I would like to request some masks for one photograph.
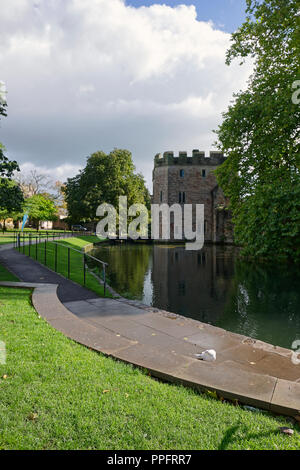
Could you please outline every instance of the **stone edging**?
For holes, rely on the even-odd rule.
[[[45,319],[48,323],[68,337],[87,347],[111,357],[134,365],[149,370],[153,376],[170,382],[182,384],[203,391],[208,390],[215,391],[222,397],[261,408],[278,413],[293,416],[300,415],[300,383],[274,377],[267,375],[250,372],[227,365],[220,364],[212,369],[210,363],[201,363],[201,371],[203,371],[203,377],[192,373],[194,366],[199,367],[199,361],[190,357],[184,357],[186,364],[175,367],[176,357],[165,358],[161,365],[155,359],[153,349],[153,358],[150,354],[142,355],[142,350],[145,346],[138,342],[119,335],[104,327],[99,328],[82,320],[68,310],[60,301],[57,296],[57,284],[30,283],[18,282],[0,282],[0,286],[4,287],[33,289],[32,299],[33,305],[38,314]],[[120,299],[115,301],[122,305],[123,301],[130,304],[130,301]],[[262,346],[266,343],[258,342],[258,347]],[[140,308],[151,308],[140,304]],[[286,350],[282,350],[282,355],[286,354]],[[134,306],[139,307],[135,301]]]

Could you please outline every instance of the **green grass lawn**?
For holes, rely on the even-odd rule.
[[[70,249],[70,273],[68,269],[68,247],[79,249],[80,245],[83,246],[91,242],[90,237],[86,237],[74,238],[68,240],[62,240],[56,244],[51,241],[38,243],[38,244],[33,243],[31,246],[27,245],[21,246],[20,252],[32,257],[48,267],[77,283],[84,286],[83,253]],[[86,281],[85,286],[100,296],[104,296],[104,288],[94,276],[86,269]],[[97,275],[101,277],[102,275],[102,267],[100,263],[94,270]],[[57,248],[57,265],[55,265],[55,251]],[[112,297],[110,293],[106,291],[106,297]],[[45,254],[45,245],[46,247],[46,257]],[[96,237],[98,241],[100,240]]]
[[[286,418],[273,416],[267,413],[247,411],[240,407],[219,401],[205,394],[200,395],[190,389],[153,380],[147,373],[92,351],[68,339],[54,329],[35,313],[30,301],[30,291],[23,289],[0,288],[0,339],[6,343],[7,364],[0,364],[0,449],[155,449],[300,449],[299,427],[294,428],[294,436],[289,437],[277,431],[280,426],[292,426]]]
[[[78,249],[82,250],[81,249],[90,244],[99,243],[105,240],[93,235],[89,235],[85,236],[79,236],[68,238],[62,240],[58,240],[59,243],[68,246]]]
[[[14,281],[12,282],[18,281],[18,278],[11,273],[0,264],[0,281]]]
[[[0,245],[2,244],[6,244],[13,243],[14,239],[12,237],[6,236],[0,236]]]

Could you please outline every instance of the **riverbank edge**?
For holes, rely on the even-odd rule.
[[[220,386],[220,380],[216,377],[216,385],[214,386],[213,381],[209,384],[201,381],[201,377],[188,377],[185,371],[180,369],[175,373],[164,367],[164,363],[158,368],[154,361],[151,368],[151,357],[146,361],[138,357],[126,360],[123,352],[132,347],[133,342],[124,338],[121,346],[119,335],[113,334],[104,328],[99,337],[100,329],[94,327],[76,316],[61,303],[57,296],[57,284],[44,284],[17,282],[0,282],[1,286],[33,289],[32,299],[33,305],[39,315],[54,327],[73,340],[105,355],[149,371],[153,376],[163,380],[194,388],[202,392],[208,390],[215,392],[219,396],[232,401],[236,401],[280,414],[296,417],[300,415],[300,383],[281,379],[275,377],[259,375],[255,373],[237,374],[238,381],[242,378],[250,383],[253,381],[257,383],[257,394],[253,393],[253,387],[251,393],[237,393],[237,383],[232,383],[232,391],[228,386],[224,387]],[[292,352],[248,338],[256,348],[263,348],[274,353],[285,356]],[[262,384],[268,389],[267,393],[261,391]],[[178,318],[180,316],[166,312],[174,318]],[[211,327],[217,330],[222,330],[215,327]],[[240,372],[234,369],[233,373]],[[242,388],[246,390],[244,383]]]

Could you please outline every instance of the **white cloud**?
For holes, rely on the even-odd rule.
[[[74,176],[78,173],[81,168],[79,165],[65,164],[50,168],[46,166],[42,166],[36,165],[31,162],[25,162],[20,165],[20,173],[23,177],[25,176],[29,176],[32,171],[36,171],[38,174],[47,176],[54,182],[58,181],[63,182],[68,178],[70,178]]]
[[[6,86],[4,82],[2,81],[0,81],[0,103],[3,105],[7,104],[6,103]]]
[[[215,138],[211,130],[217,126],[233,92],[244,86],[251,69],[249,65],[241,68],[237,65],[225,66],[225,53],[230,43],[230,35],[216,29],[212,23],[197,21],[195,7],[182,5],[174,8],[163,5],[135,8],[126,6],[122,0],[9,0],[0,19],[0,79],[6,81],[9,117],[2,123],[0,139],[4,141],[11,155],[21,162],[29,162],[42,167],[57,168],[83,166],[87,155],[98,149],[109,151],[115,147],[130,148],[138,170],[143,171],[150,183],[152,162],[155,153],[169,149],[180,150],[198,148],[209,150]]]
[[[112,115],[116,113],[125,115],[129,113],[138,116],[157,116],[170,113],[179,112],[191,117],[196,116],[201,117],[204,113],[207,118],[215,114],[215,109],[213,101],[214,96],[210,92],[206,97],[196,96],[189,96],[185,99],[178,102],[164,103],[156,101],[152,101],[147,99],[143,100],[139,99],[129,101],[123,99],[119,99],[115,101],[110,101],[106,103],[106,111]]]

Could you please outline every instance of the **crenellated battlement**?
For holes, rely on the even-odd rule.
[[[160,153],[155,155],[154,162],[154,167],[167,166],[179,165],[186,166],[184,165],[216,166],[221,165],[226,159],[222,152],[216,151],[210,151],[209,157],[206,157],[204,151],[200,151],[197,149],[192,150],[192,156],[188,156],[187,152],[183,151],[179,152],[178,156],[174,156],[174,151],[167,151],[162,154]]]

